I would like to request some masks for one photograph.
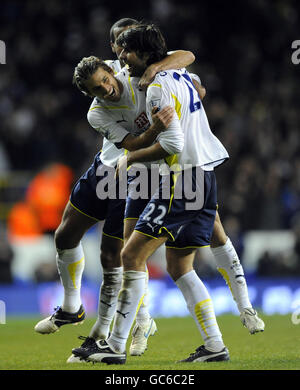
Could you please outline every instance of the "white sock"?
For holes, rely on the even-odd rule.
[[[83,249],[81,243],[77,247],[70,249],[63,250],[57,249],[56,261],[59,275],[64,288],[64,298],[62,306],[63,310],[70,313],[74,313],[78,311],[81,304],[81,299],[80,294],[82,274],[84,269],[84,262],[85,264]]]
[[[103,269],[103,279],[102,284],[100,289],[98,307],[98,317],[96,322],[93,326],[90,332],[89,337],[96,339],[107,339],[109,332],[111,323],[115,313],[119,293],[121,288],[123,273],[123,267],[114,267],[116,268]]]
[[[215,315],[212,301],[206,288],[194,270],[192,270],[179,278],[176,282],[184,297],[190,312],[195,321],[204,341],[205,348],[211,351],[217,352],[223,349],[224,345],[221,333],[219,329]]]
[[[243,267],[240,263],[238,256],[234,248],[230,239],[228,238],[225,245],[215,248],[211,248],[211,249],[216,261],[218,271],[220,272],[228,285],[231,291],[233,297],[237,304],[238,309],[240,313],[244,311],[245,308],[253,308],[249,299],[247,284],[245,279]]]
[[[146,273],[145,288],[144,297],[136,316],[136,321],[139,325],[143,326],[148,324],[151,317],[149,313],[149,304],[148,287],[149,275],[147,267],[146,269]]]
[[[108,340],[108,343],[114,351],[123,353],[126,348],[126,344],[133,322],[142,300],[145,290],[145,284],[146,272],[136,271],[125,271],[123,274],[123,282],[121,290],[119,294],[117,306],[114,323],[111,335]]]

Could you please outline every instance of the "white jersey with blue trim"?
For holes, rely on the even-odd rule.
[[[166,160],[169,165],[176,163],[181,165],[184,169],[184,164],[189,164],[193,166],[199,166],[206,170],[210,170],[219,165],[225,160],[230,158],[224,146],[212,132],[202,103],[191,79],[191,75],[184,69],[163,71],[158,74],[148,88],[147,93],[147,100],[146,104],[147,114],[151,123],[151,111],[154,106],[161,108],[170,105],[174,107],[177,114],[166,131],[162,132],[156,139],[160,144],[170,155]]]
[[[124,149],[120,148],[120,144],[129,133],[137,136],[146,130],[151,125],[146,114],[146,96],[145,91],[140,90],[138,87],[139,78],[131,78],[126,68],[123,68],[115,77],[120,80],[123,86],[123,91],[119,102],[112,102],[102,99],[94,98],[87,115],[88,120],[90,124],[95,130],[99,131],[104,138],[101,156],[102,162],[106,165],[114,167],[117,163],[119,158],[125,153]]]

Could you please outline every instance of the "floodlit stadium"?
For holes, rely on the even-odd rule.
[[[5,0],[1,2],[0,73],[0,369],[4,371],[20,370],[161,371],[189,371],[197,376],[202,370],[299,370],[300,282],[300,172],[299,101],[300,61],[299,8],[294,0],[259,0],[238,2],[161,0],[112,4],[107,0],[65,1]],[[125,198],[120,197],[122,177],[135,163],[144,162],[148,173],[152,161],[164,165],[153,191],[162,190],[169,174],[169,191],[163,200],[155,201],[146,189],[146,199],[136,200],[130,191],[138,176],[125,185]],[[176,189],[191,170],[192,180],[197,180],[196,167],[202,168],[202,205],[183,211],[184,201],[176,198]],[[156,25],[165,39],[148,39],[153,47],[144,57],[137,48],[148,38],[136,39],[144,34],[157,34]],[[145,190],[150,182],[147,177],[137,188]],[[188,179],[181,188],[187,198]],[[100,198],[105,190],[109,199]],[[176,165],[175,172],[167,171]]]

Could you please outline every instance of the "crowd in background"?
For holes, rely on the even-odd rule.
[[[31,0],[24,1],[10,0],[1,2],[1,38],[6,44],[7,65],[0,65],[0,174],[23,171],[38,172],[53,161],[65,164],[72,169],[75,178],[79,177],[91,163],[102,142],[101,137],[87,124],[86,115],[91,100],[82,95],[72,84],[73,69],[83,56],[96,55],[106,59],[114,58],[109,42],[109,31],[112,24],[123,16],[149,20],[158,24],[166,38],[169,50],[182,49],[191,50],[197,59],[189,69],[198,74],[207,90],[204,105],[212,130],[223,143],[230,154],[231,159],[217,170],[219,211],[226,229],[241,254],[243,246],[243,233],[249,230],[292,229],[299,238],[300,212],[300,139],[299,135],[300,113],[299,106],[300,98],[299,85],[300,66],[293,65],[291,43],[298,38],[296,29],[300,24],[299,8],[296,1],[276,0],[252,0],[224,2],[214,0],[209,2],[157,0],[119,4],[112,8],[110,1],[88,0],[84,2],[52,0],[47,2]],[[300,256],[298,243],[294,252]]]

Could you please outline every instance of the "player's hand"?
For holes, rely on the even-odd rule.
[[[201,100],[203,100],[206,94],[206,89],[200,84],[199,83],[197,80],[193,79],[192,80],[192,81],[196,89]]]
[[[148,67],[140,79],[139,83],[139,87],[144,90],[146,90],[149,85],[154,79],[157,73],[157,70],[155,65],[153,64],[149,66]]]
[[[124,155],[120,157],[117,164],[115,175],[115,179],[116,179],[119,177],[120,182],[123,179],[124,173],[128,172],[127,171],[128,158],[127,155]]]
[[[167,106],[160,110],[159,111],[158,107],[153,107],[152,111],[152,115],[153,125],[158,132],[161,132],[167,129],[172,121],[174,116],[175,112],[174,108],[170,106]]]

